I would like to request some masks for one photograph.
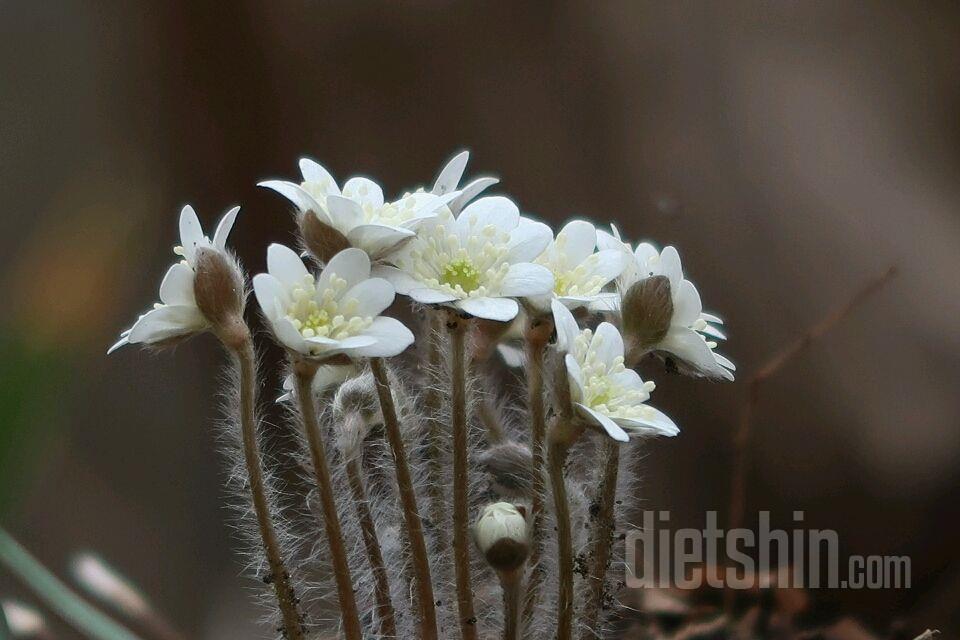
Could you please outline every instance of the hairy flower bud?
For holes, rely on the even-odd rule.
[[[196,251],[194,289],[197,306],[206,319],[213,325],[214,329],[220,333],[230,332],[236,330],[236,324],[242,320],[245,303],[245,293],[242,275],[236,263],[224,253],[213,249],[200,248]]]
[[[531,478],[532,458],[530,450],[526,445],[513,441],[506,441],[490,447],[479,456],[479,461],[485,468],[490,477],[493,490],[503,496],[529,496],[531,492]]]
[[[312,211],[305,211],[299,218],[299,225],[301,237],[305,248],[320,261],[325,264],[338,253],[352,246],[347,238],[337,229],[321,221],[319,217]]]
[[[639,281],[632,285],[624,295],[621,309],[624,335],[629,345],[628,350],[648,348],[662,340],[669,330],[674,310],[672,300],[670,282],[666,276],[654,276]]]
[[[486,506],[474,527],[474,535],[476,544],[490,565],[496,570],[502,572],[512,572],[522,567],[529,553],[529,544],[526,518],[522,507],[518,507],[506,502],[500,502]]]

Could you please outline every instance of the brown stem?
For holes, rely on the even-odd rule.
[[[437,624],[433,589],[430,569],[423,529],[411,476],[388,375],[381,358],[371,358],[370,364],[375,380],[387,436],[393,456],[400,499],[404,515],[405,531],[409,542],[417,590],[417,602],[420,612],[420,638],[431,640],[437,639]]]
[[[570,513],[564,475],[564,467],[570,444],[566,438],[558,437],[562,433],[561,424],[555,423],[552,429],[548,447],[548,467],[554,501],[558,549],[558,581],[559,593],[557,609],[557,627],[556,640],[571,640],[572,634],[574,565]]]
[[[749,462],[749,449],[753,420],[759,400],[759,393],[762,383],[776,374],[785,366],[852,313],[864,302],[890,282],[897,273],[897,266],[891,266],[885,272],[869,281],[846,302],[820,321],[806,330],[793,342],[766,361],[747,381],[747,395],[733,439],[735,461],[731,479],[728,530],[743,528],[746,499],[746,475]],[[733,606],[735,592],[729,589],[724,593],[725,607],[729,612]]]
[[[451,337],[452,385],[453,483],[453,542],[455,577],[460,629],[463,640],[476,640],[477,636],[470,568],[469,510],[468,495],[468,431],[466,405],[466,382],[465,337],[468,321],[451,311],[446,322]]]
[[[344,634],[347,640],[361,640],[362,634],[358,611],[340,523],[336,508],[333,488],[324,445],[316,412],[312,390],[312,383],[318,366],[311,362],[299,360],[294,365],[296,377],[297,395],[308,443],[324,519],[325,528],[338,595]]]
[[[521,568],[515,571],[502,572],[500,576],[501,586],[503,595],[504,625],[503,640],[519,640],[520,598],[523,572]]]
[[[443,549],[447,548],[446,530],[443,524],[448,503],[445,495],[444,484],[442,480],[440,411],[441,407],[441,395],[438,387],[441,362],[440,336],[443,320],[440,312],[430,309],[427,318],[429,329],[429,335],[427,339],[428,351],[428,384],[425,394],[425,400],[427,420],[427,436],[428,440],[426,450],[428,461],[427,465],[430,520],[436,538],[437,548]]]
[[[383,637],[390,638],[396,637],[395,613],[392,602],[388,577],[374,521],[371,513],[358,458],[355,457],[346,462],[346,472],[353,500],[355,504],[365,550],[375,581],[374,593],[377,606],[377,615],[380,622],[380,632]]]
[[[244,331],[240,340],[225,343],[237,361],[240,372],[239,403],[243,453],[248,476],[253,506],[270,571],[269,580],[273,585],[279,608],[285,637],[289,640],[301,640],[304,636],[300,614],[297,609],[297,600],[281,554],[280,547],[270,514],[263,470],[261,464],[262,458],[257,437],[256,396],[257,381],[256,358],[249,331]]]
[[[529,561],[530,571],[524,595],[523,622],[525,633],[529,630],[539,598],[539,593],[544,577],[540,561],[542,553],[543,541],[544,504],[546,491],[544,473],[544,443],[546,431],[546,422],[544,396],[544,352],[553,330],[553,322],[550,318],[533,317],[525,330],[526,367],[528,386],[528,404],[531,422],[531,447],[532,461],[531,470],[532,494],[530,540],[531,550]]]
[[[598,512],[591,532],[590,543],[592,562],[588,579],[589,583],[589,591],[584,614],[582,640],[592,640],[597,637],[596,627],[600,621],[605,592],[606,576],[610,563],[615,523],[615,506],[620,456],[620,444],[612,440],[607,440],[603,446],[603,475],[598,493]]]

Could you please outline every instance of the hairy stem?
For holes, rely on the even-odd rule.
[[[391,599],[389,581],[375,524],[371,513],[363,480],[359,460],[355,457],[346,462],[346,473],[360,526],[362,538],[375,583],[374,592],[377,610],[377,617],[380,622],[380,635],[391,638],[396,637],[395,613]]]
[[[344,634],[347,640],[361,640],[362,635],[355,595],[340,523],[335,504],[334,493],[324,445],[316,412],[312,390],[312,384],[317,368],[315,364],[300,361],[295,364],[297,396],[307,437],[324,519],[325,528],[338,595]]]
[[[427,313],[428,335],[427,339],[428,383],[425,395],[425,400],[427,419],[427,447],[426,445],[430,523],[436,537],[437,548],[443,549],[447,548],[446,530],[442,523],[444,523],[447,505],[442,477],[441,448],[441,426],[440,422],[441,396],[438,387],[442,353],[439,342],[442,325],[442,315],[431,308]]]
[[[531,551],[529,561],[530,571],[524,596],[523,623],[525,632],[530,628],[539,598],[539,592],[543,579],[543,572],[540,563],[543,545],[543,526],[546,489],[544,475],[544,443],[546,431],[546,421],[544,395],[544,351],[553,329],[553,322],[546,318],[532,318],[525,330],[526,367],[528,387],[528,402],[531,424],[531,452],[532,456],[531,477],[532,496],[530,538]]]
[[[405,530],[410,547],[417,592],[417,602],[420,612],[420,638],[431,640],[437,638],[437,626],[433,587],[423,528],[417,502],[388,375],[382,359],[372,358],[369,363],[374,376],[387,436],[393,455],[400,499],[404,515]]]
[[[289,640],[301,640],[304,636],[300,614],[297,609],[297,599],[282,557],[278,540],[270,514],[260,451],[257,436],[256,397],[257,380],[256,357],[252,340],[247,330],[244,340],[228,346],[238,363],[240,374],[240,386],[239,393],[242,445],[254,510],[270,571],[270,581],[273,585],[279,608],[285,637]]]
[[[562,424],[556,423],[551,430],[551,436],[548,447],[548,469],[554,501],[558,548],[558,571],[559,593],[557,609],[557,627],[556,640],[570,640],[572,636],[574,561],[570,513],[564,475],[564,468],[571,441],[562,436]]]
[[[504,624],[503,640],[519,640],[519,632],[520,601],[523,571],[520,569],[515,571],[505,572],[500,575],[501,586],[503,594]]]
[[[610,563],[615,523],[615,506],[620,456],[620,445],[611,439],[603,444],[603,475],[598,492],[597,504],[598,508],[597,515],[592,528],[589,545],[592,558],[588,579],[589,583],[589,591],[583,620],[584,630],[581,636],[582,640],[592,640],[598,636],[596,627],[600,621],[605,592],[606,576]]]
[[[452,386],[451,390],[453,449],[453,542],[455,577],[461,637],[465,640],[476,640],[477,636],[470,567],[469,515],[468,488],[468,431],[466,401],[466,373],[465,338],[468,321],[451,312],[448,318],[447,325],[451,338]]]

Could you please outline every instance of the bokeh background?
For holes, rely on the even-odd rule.
[[[447,157],[463,147],[472,150],[471,173],[495,173],[524,210],[557,224],[574,215],[617,221],[628,237],[676,244],[708,307],[724,314],[731,336],[725,352],[739,364],[740,381],[729,386],[660,375],[657,402],[682,425],[682,437],[652,445],[643,462],[647,505],[673,511],[672,523],[701,526],[705,509],[726,509],[734,430],[751,370],[888,266],[900,265],[901,277],[763,387],[748,478],[748,509],[770,509],[775,524],[789,525],[792,510],[804,510],[809,525],[839,530],[843,553],[910,555],[914,561],[910,590],[824,592],[817,595],[825,610],[856,614],[880,632],[897,619],[957,633],[960,577],[956,536],[960,482],[960,6],[951,2],[388,2],[6,2],[0,5],[0,522],[61,576],[72,552],[93,548],[135,580],[193,638],[261,637],[223,500],[223,472],[212,427],[219,352],[207,338],[160,358],[129,349],[107,358],[104,350],[154,295],[176,238],[175,215],[189,201],[208,224],[234,203],[244,206],[233,240],[248,269],[261,270],[268,242],[291,240],[292,225],[283,200],[254,186],[261,178],[296,175],[296,159],[311,154],[341,178],[356,172],[375,176],[392,192],[430,181]],[[27,596],[8,577],[0,575],[0,595]]]

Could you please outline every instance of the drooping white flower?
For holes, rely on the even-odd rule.
[[[659,252],[651,243],[640,243],[635,250],[621,240],[617,227],[612,227],[612,234],[598,230],[598,247],[618,250],[631,257],[629,265],[617,280],[619,296],[611,300],[603,300],[592,306],[598,310],[624,311],[621,305],[633,286],[652,278],[663,277],[669,282],[669,294],[672,307],[668,325],[654,344],[644,346],[645,350],[669,355],[679,360],[681,365],[696,374],[732,380],[736,367],[730,360],[715,351],[718,341],[726,338],[717,325],[724,323],[718,316],[703,312],[700,295],[692,282],[684,278],[680,257],[676,249],[670,245]]]
[[[439,304],[457,308],[475,317],[498,321],[510,321],[517,315],[519,308],[516,298],[548,294],[553,288],[553,276],[547,268],[532,263],[550,241],[551,233],[546,225],[521,218],[517,206],[504,196],[483,197],[470,204],[455,218],[447,212],[422,225],[416,237],[390,258],[394,266],[379,266],[375,273],[393,282],[398,292],[424,304]]]
[[[645,403],[655,387],[654,382],[644,382],[634,370],[624,367],[624,341],[614,325],[606,322],[600,323],[595,333],[589,329],[581,330],[570,311],[556,299],[552,306],[557,335],[557,347],[565,356],[571,399],[578,414],[589,422],[599,425],[614,440],[625,442],[629,440],[628,434],[674,436],[680,431],[669,417]]]
[[[631,261],[620,249],[610,248],[595,251],[597,244],[597,232],[593,224],[583,220],[573,220],[564,226],[542,254],[534,262],[549,268],[555,278],[552,295],[529,299],[533,305],[543,311],[549,311],[551,299],[558,299],[571,310],[600,301],[615,294],[603,292],[604,287],[620,275]]]
[[[440,195],[423,192],[409,193],[394,201],[385,201],[382,189],[376,182],[364,177],[351,177],[341,188],[326,169],[311,159],[303,158],[298,162],[304,179],[299,183],[277,180],[263,181],[258,185],[276,191],[291,201],[303,215],[315,215],[320,222],[331,227],[344,236],[351,246],[362,249],[374,260],[382,259],[414,236],[418,226],[435,215],[462,194],[454,190]]]
[[[342,354],[351,357],[391,357],[404,351],[415,340],[412,334],[399,320],[379,315],[394,301],[395,293],[392,284],[380,278],[370,278],[370,259],[364,251],[356,248],[346,249],[332,258],[317,278],[313,276],[296,253],[284,245],[274,244],[268,248],[268,273],[256,275],[253,281],[255,295],[278,340],[289,349],[306,356],[324,358]]]
[[[442,196],[459,191],[459,195],[447,205],[454,215],[458,214],[468,203],[489,187],[499,182],[496,178],[488,177],[480,177],[470,182],[461,189],[458,188],[469,159],[469,151],[462,151],[449,160],[441,170],[430,192],[435,195]]]
[[[174,253],[182,257],[181,261],[171,266],[164,277],[159,290],[160,302],[155,304],[153,309],[140,317],[131,328],[121,333],[121,338],[108,350],[108,354],[127,344],[158,344],[177,338],[204,331],[210,328],[210,323],[197,306],[194,286],[197,252],[201,249],[211,249],[225,254],[227,238],[239,213],[240,207],[231,208],[221,219],[211,240],[204,234],[198,218],[193,208],[187,204],[181,211],[179,222],[181,245],[174,247]]]
[[[333,364],[323,365],[318,368],[312,382],[312,390],[315,395],[319,395],[331,386],[341,383],[358,373],[361,369],[353,362],[346,364]],[[296,377],[292,374],[285,377],[282,384],[283,393],[277,397],[276,402],[280,403],[293,400],[296,396]]]

